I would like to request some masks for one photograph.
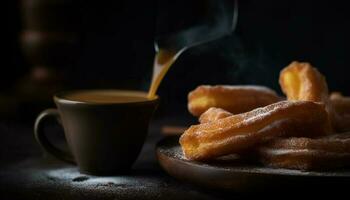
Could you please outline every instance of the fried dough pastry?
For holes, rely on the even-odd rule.
[[[338,114],[334,110],[332,105],[329,100],[328,87],[325,78],[316,68],[312,67],[309,63],[293,61],[293,62],[283,69],[280,74],[279,81],[282,90],[287,97],[288,100],[301,100],[308,101],[321,102],[325,104],[327,112],[328,112],[330,121],[334,130],[340,131],[344,131],[341,126]]]
[[[256,145],[275,137],[282,136],[298,136],[313,137],[321,135],[327,135],[330,131],[330,126],[328,122],[328,116],[323,104],[306,101],[281,101],[262,108],[258,108],[252,111],[228,117],[211,122],[192,126],[184,132],[179,141],[182,147],[185,156],[191,160],[206,160],[233,153],[239,153]]]
[[[332,107],[334,110],[336,116],[333,118],[335,122],[334,121],[335,126],[338,131],[350,131],[350,97],[346,97],[341,94],[342,93],[337,92],[333,92],[330,96],[330,100]]]
[[[216,107],[224,109],[234,114],[242,113],[245,112],[280,101],[281,99],[274,91],[266,87],[260,86],[234,86],[220,85],[214,86],[204,85],[198,87],[194,90],[189,93],[188,98],[188,109],[191,114],[195,116],[199,116],[203,113],[208,109],[212,107]]]
[[[283,69],[280,73],[279,82],[282,90],[287,97],[288,100],[303,100],[308,101],[321,102],[326,103],[328,100],[328,87],[326,81],[324,77],[316,68],[312,67],[309,63],[293,61],[293,62]]]
[[[350,166],[350,132],[346,133],[334,134],[315,139],[309,138],[277,138],[273,139],[266,144],[257,147],[258,157],[265,165],[273,167],[294,169],[309,170],[329,169],[347,166]],[[222,109],[216,108],[211,108],[201,115],[200,119],[205,119],[204,123],[207,123],[231,116],[232,114]],[[337,94],[333,93],[331,96],[333,100]],[[341,97],[342,96],[338,96],[335,98]]]
[[[258,155],[263,164],[271,167],[295,169],[308,170],[323,170],[348,166],[350,166],[350,133],[344,133],[340,134],[332,135],[315,139],[309,138],[276,138],[263,145],[258,148]]]

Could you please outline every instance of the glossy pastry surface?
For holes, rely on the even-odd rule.
[[[270,139],[274,137],[287,136],[302,136],[313,137],[321,135],[327,135],[330,131],[330,126],[328,122],[328,116],[322,104],[306,101],[283,101],[245,113],[234,115],[211,122],[192,126],[184,132],[180,139],[180,143],[186,157],[192,160],[206,160],[220,156],[226,155],[232,153],[238,153]]]

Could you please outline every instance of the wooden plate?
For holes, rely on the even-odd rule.
[[[325,188],[334,187],[338,185],[349,186],[350,180],[350,170],[330,171],[326,172],[306,171],[282,169],[270,168],[253,164],[231,161],[217,161],[209,163],[190,161],[185,158],[178,142],[178,137],[167,137],[157,143],[157,156],[160,164],[167,173],[178,179],[198,185],[210,188],[240,191],[244,191],[249,189],[262,190],[270,189],[296,187],[303,188],[311,186],[318,186],[318,188],[325,187]]]

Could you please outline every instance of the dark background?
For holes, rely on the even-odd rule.
[[[172,23],[167,29],[176,30],[185,24],[190,26],[200,20],[202,14],[199,10],[208,9],[208,1],[185,0],[160,4],[155,1],[111,1],[107,0],[95,1],[69,0],[6,0],[8,24],[1,47],[4,56],[0,78],[0,116],[2,121],[20,121],[32,123],[39,111],[49,106],[53,106],[51,95],[60,90],[87,88],[107,88],[147,90],[150,83],[154,51],[153,43],[155,35],[162,30],[158,22],[166,15]],[[162,100],[156,117],[174,117],[189,116],[186,109],[187,93],[200,84],[256,84],[268,86],[280,92],[278,81],[279,71],[293,60],[306,61],[310,62],[326,76],[331,91],[340,91],[350,96],[348,77],[349,56],[348,52],[349,42],[349,14],[345,1],[297,1],[245,0],[239,2],[239,14],[237,28],[233,34],[215,41],[191,49],[183,54],[170,70],[162,83],[158,92]]]

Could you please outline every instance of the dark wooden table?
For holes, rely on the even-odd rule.
[[[23,124],[12,122],[0,122],[0,129],[1,138],[0,145],[0,199],[216,199],[225,197],[221,192],[205,189],[176,180],[165,173],[158,164],[155,155],[155,145],[163,136],[160,132],[160,127],[168,122],[162,120],[154,120],[150,128],[150,133],[142,151],[130,174],[117,176],[105,177],[92,176],[79,173],[77,167],[73,165],[67,164],[49,156],[44,156],[41,150],[33,138],[33,130],[31,124]],[[52,134],[51,138],[62,143],[63,139],[60,128],[54,126],[48,129],[49,133]]]

